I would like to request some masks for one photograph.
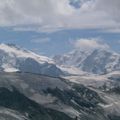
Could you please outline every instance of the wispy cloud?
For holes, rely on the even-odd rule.
[[[95,49],[100,49],[98,48],[103,49],[108,49],[109,47],[109,45],[103,42],[101,42],[103,41],[97,38],[93,38],[91,39],[80,39],[76,40],[76,42],[74,44],[75,48],[78,48],[84,50],[88,49],[86,50]]]
[[[39,42],[41,44],[50,42],[51,40],[51,39],[47,37],[45,38],[40,38],[32,39],[31,42],[34,43],[38,44]]]
[[[119,39],[118,44],[120,44],[120,40]]]

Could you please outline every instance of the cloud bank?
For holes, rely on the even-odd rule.
[[[19,0],[0,0],[0,26],[16,26],[19,30],[21,27],[21,30],[24,29],[43,31],[49,31],[63,29],[100,29],[117,32],[120,31],[120,11],[119,13],[120,5],[120,0],[72,0],[76,2],[71,5],[69,0]],[[76,5],[79,4],[78,6]]]

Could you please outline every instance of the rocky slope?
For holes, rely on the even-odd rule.
[[[109,74],[106,78],[106,80],[103,76],[101,81],[96,80],[96,84],[92,84],[92,82],[89,84],[87,83],[88,79],[90,79],[89,75],[88,78],[84,79],[84,83],[80,82],[83,80],[82,76],[76,76],[80,81],[77,80],[78,82],[73,81],[73,79],[76,80],[76,77],[71,80],[72,79],[67,77],[67,79],[50,77],[41,75],[37,75],[28,73],[0,73],[0,107],[5,108],[0,110],[1,116],[6,116],[11,117],[17,120],[17,118],[13,115],[17,115],[19,119],[32,120],[62,120],[60,119],[65,120],[69,119],[74,120],[97,120],[116,120],[120,118],[119,114],[120,106],[119,102],[120,98],[119,91],[118,94],[115,90],[120,88],[118,87],[116,88],[116,82],[109,77],[115,76],[117,75]],[[94,81],[91,76],[90,81]],[[119,81],[117,81],[117,85],[120,85]],[[99,84],[99,83],[103,83],[104,84]],[[8,114],[11,113],[11,116]],[[93,78],[95,79],[95,75]],[[114,85],[114,90],[113,88]]]

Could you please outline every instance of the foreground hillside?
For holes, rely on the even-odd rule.
[[[67,80],[66,79],[50,77],[41,75],[37,75],[28,73],[0,73],[0,110],[1,120],[3,118],[6,120],[10,119],[14,120],[37,120],[71,120],[77,119],[80,120],[113,120],[117,120],[120,118],[119,113],[120,108],[119,103],[120,97],[119,92],[114,91],[120,87],[118,87],[113,89],[108,86],[109,90],[104,84],[96,88],[83,83],[75,83],[75,81],[71,82],[71,79]],[[106,84],[110,82],[110,81],[114,83],[119,83],[119,81],[116,81],[112,79],[113,75],[111,75],[110,79],[106,80]],[[82,79],[80,75],[78,79]]]

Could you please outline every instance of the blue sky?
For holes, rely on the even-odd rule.
[[[118,52],[120,51],[120,14],[119,9],[120,11],[120,0],[63,0],[31,0],[29,3],[29,0],[0,0],[0,43],[13,43],[25,48],[29,49],[37,53],[49,56],[52,56],[56,54],[62,54],[70,51],[74,49],[76,42],[82,45],[87,45],[92,47],[91,43],[99,47],[100,42],[98,40],[103,42],[103,47],[105,43],[109,45],[111,49],[112,49]],[[97,40],[97,44],[95,41],[93,40]]]
[[[118,52],[120,51],[120,42],[119,44],[120,38],[120,34],[118,33],[112,33],[104,32],[97,30],[81,30],[77,29],[71,30],[63,30],[49,33],[45,33],[32,31],[14,31],[9,28],[8,28],[2,27],[4,28],[0,28],[0,42],[3,43],[13,43],[18,45],[24,48],[26,48],[35,52],[41,54],[49,56],[52,56],[56,54],[62,54],[70,51],[74,49],[74,47],[73,43],[77,41],[76,40],[84,38],[84,39],[97,38],[101,40],[105,43],[109,44],[110,47],[114,50]]]

